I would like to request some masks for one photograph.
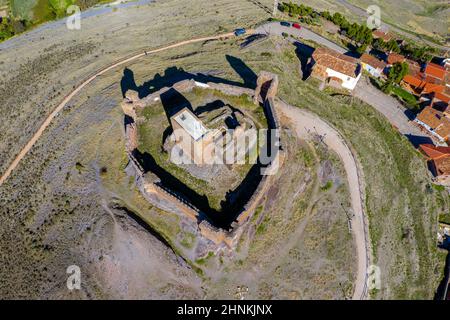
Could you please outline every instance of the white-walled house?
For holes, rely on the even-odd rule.
[[[312,71],[311,75],[324,81],[328,84],[341,87],[350,90],[352,90],[356,87],[357,83],[361,76],[361,67],[358,63],[357,59],[341,54],[336,51],[326,48],[317,48],[312,55]]]
[[[384,61],[382,61],[371,55],[364,53],[360,58],[361,64],[363,69],[370,73],[372,76],[377,77],[381,77],[387,65]]]

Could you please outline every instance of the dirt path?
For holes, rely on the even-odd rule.
[[[317,134],[323,137],[323,142],[330,148],[337,153],[343,162],[347,177],[351,198],[351,202],[354,215],[351,221],[352,230],[356,244],[357,256],[357,271],[355,287],[353,299],[365,299],[367,296],[367,272],[369,264],[369,248],[367,232],[365,221],[361,180],[357,162],[350,149],[337,131],[317,116],[313,114],[292,106],[290,106],[279,100],[277,105],[282,114],[289,118],[292,122],[298,135],[303,139],[307,139],[313,135]]]
[[[155,49],[136,54],[128,58],[126,58],[100,70],[83,82],[70,93],[63,100],[51,113],[45,120],[34,135],[16,157],[4,173],[0,178],[0,186],[3,184],[20,162],[30,150],[53,120],[58,114],[74,96],[80,92],[83,88],[94,80],[99,76],[119,66],[137,59],[150,54],[156,53],[174,48],[193,43],[206,41],[207,40],[217,40],[217,39],[233,37],[234,33],[230,32],[230,33],[221,34],[219,35],[192,39],[183,41]],[[253,31],[249,29],[249,34]]]

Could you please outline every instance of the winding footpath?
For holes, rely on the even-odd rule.
[[[277,101],[277,107],[281,114],[288,118],[293,125],[298,136],[306,140],[310,139],[315,135],[319,135],[324,138],[322,141],[332,150],[338,154],[345,167],[351,199],[351,203],[354,215],[351,219],[351,228],[355,241],[357,257],[357,270],[353,300],[367,299],[367,287],[368,269],[370,263],[368,233],[364,209],[363,182],[356,158],[341,135],[332,127],[316,115],[296,107],[291,106],[281,101]]]

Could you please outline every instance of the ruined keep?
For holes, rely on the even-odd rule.
[[[263,105],[269,129],[279,129],[279,123],[275,108],[275,101],[278,85],[278,76],[268,72],[262,71],[257,80],[257,86],[255,90],[221,83],[201,83],[191,79],[178,82],[171,87],[165,87],[140,100],[137,92],[129,90],[125,93],[125,97],[121,105],[125,118],[126,153],[129,159],[128,166],[136,178],[135,182],[145,199],[160,209],[181,214],[189,220],[196,226],[198,235],[212,242],[217,250],[234,250],[246,224],[250,219],[271,183],[274,175],[268,174],[261,174],[261,179],[257,187],[247,202],[238,209],[236,219],[226,228],[217,226],[185,196],[174,191],[165,186],[156,175],[149,172],[145,172],[135,155],[138,145],[138,139],[137,122],[143,119],[138,119],[136,110],[149,106],[160,101],[162,94],[168,94],[174,89],[180,93],[191,92],[194,88],[216,90],[226,95],[236,96],[247,95],[252,97],[254,103]],[[192,112],[184,108],[171,117],[170,122],[173,129],[185,128],[181,132],[185,132],[190,143],[194,140],[195,144],[198,140],[202,146],[211,142],[212,137],[208,136],[207,130]],[[273,166],[280,166],[284,157],[281,145],[272,156],[271,162],[264,168],[265,172],[270,172]],[[195,150],[188,155],[196,162],[203,163],[196,158]],[[175,136],[175,140],[180,137]]]

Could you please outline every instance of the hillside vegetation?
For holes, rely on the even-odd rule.
[[[21,33],[42,23],[58,19],[67,15],[67,8],[71,5],[78,5],[82,11],[95,5],[103,3],[112,2],[109,0],[8,0],[1,0],[4,2],[0,4],[0,8],[9,4],[10,11],[10,15],[7,19],[3,19],[2,23],[0,23],[0,42],[5,40],[13,36]]]
[[[324,10],[329,10],[333,12],[340,12],[353,20],[363,20],[349,7],[353,5],[361,12],[365,12],[369,5],[378,5],[381,10],[381,19],[385,22],[398,28],[406,32],[424,36],[429,39],[433,39],[442,42],[448,41],[449,29],[450,6],[447,1],[435,0],[431,1],[421,0],[372,1],[370,0],[307,0],[303,1],[293,0],[292,2],[306,4]]]

